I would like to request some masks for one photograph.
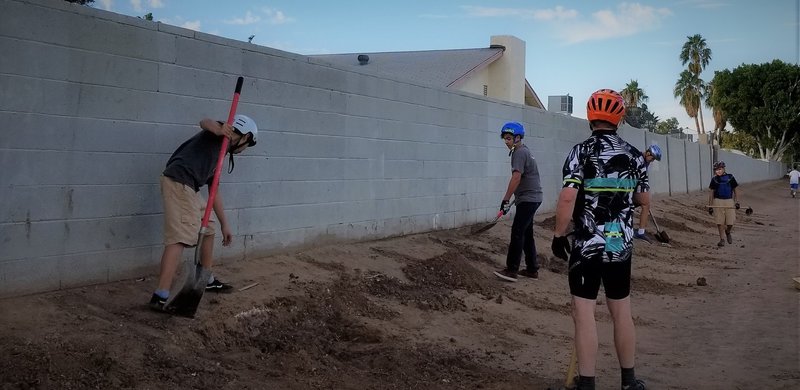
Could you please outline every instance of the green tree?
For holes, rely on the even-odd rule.
[[[679,57],[683,65],[688,65],[688,71],[692,73],[702,86],[703,80],[699,77],[702,72],[710,62],[712,55],[711,49],[707,45],[706,41],[699,33],[692,36],[688,36],[686,41],[683,46]],[[696,100],[698,108],[696,115],[699,115],[699,122],[702,129],[702,133],[705,133],[703,118],[702,107],[703,88],[699,88],[694,92],[698,95]],[[696,99],[692,98],[687,100],[693,104]],[[679,82],[683,75],[680,75]],[[698,128],[698,134],[701,132]],[[687,113],[690,111],[687,108]]]
[[[643,89],[639,87],[637,80],[632,80],[626,84],[625,88],[621,90],[620,94],[622,95],[626,107],[637,107],[641,104],[646,103],[649,98],[645,93]]]
[[[714,131],[719,135],[725,128],[727,124],[727,117],[724,112],[720,107],[714,103],[715,97],[714,98],[715,93],[714,82],[713,80],[706,85],[705,98],[705,103],[708,107],[712,108],[712,112],[715,124]]]
[[[658,123],[656,127],[655,132],[659,134],[670,134],[679,132],[679,121],[674,117],[672,117]]]
[[[744,64],[732,70],[717,71],[713,80],[712,104],[726,114],[728,120],[737,133],[747,134],[755,140],[757,156],[763,159],[781,161],[785,152],[793,153],[800,145],[800,66],[785,63],[779,60],[775,60],[770,63],[756,64]]]
[[[698,119],[698,112],[701,112],[701,98],[704,87],[703,81],[689,70],[685,70],[681,72],[679,79],[676,83],[674,89],[674,96],[679,99],[681,106],[683,106],[688,116],[694,119],[698,136],[701,134],[701,130],[700,123]]]
[[[743,132],[731,132],[725,131],[720,134],[720,146],[725,149],[735,149],[740,151],[753,158],[760,158],[758,151],[758,146],[755,138]]]
[[[633,107],[627,108],[626,106],[625,122],[634,127],[651,131],[655,131],[656,128],[659,121],[658,117],[649,111],[646,104],[642,104],[641,107]]]
[[[624,122],[638,128],[653,130],[658,122],[658,118],[649,111],[645,103],[649,98],[645,93],[643,89],[639,87],[637,80],[631,80],[620,92],[624,100],[626,111]]]

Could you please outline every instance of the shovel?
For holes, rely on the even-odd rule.
[[[659,226],[654,215],[651,209],[649,213],[651,218],[653,222],[657,232],[654,236],[660,242],[664,243],[668,243],[670,242],[670,238],[666,231],[662,231]]]
[[[499,211],[495,218],[487,224],[481,227],[475,229],[470,233],[473,235],[481,233],[486,231],[490,229],[496,225],[502,217],[504,215],[502,211],[503,210]],[[512,201],[510,205],[514,205],[516,201],[516,200]]]
[[[228,137],[223,137],[223,139],[215,169],[212,183],[209,189],[209,194],[199,233],[193,261],[184,261],[183,282],[178,292],[174,294],[170,294],[171,298],[165,303],[164,310],[173,314],[186,317],[194,317],[211,274],[211,270],[202,266],[201,259],[202,245],[205,237],[209,232],[209,223],[210,215],[217,192],[224,158],[227,153],[229,142]],[[243,77],[238,77],[236,86],[231,105],[227,122],[229,125],[233,123],[243,82]]]
[[[705,207],[710,208],[716,208],[731,209],[735,209],[735,207],[733,206],[722,206],[710,205]],[[754,211],[753,210],[752,208],[748,206],[745,210],[745,214],[748,216],[752,215]]]

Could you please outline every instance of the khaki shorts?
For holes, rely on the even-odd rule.
[[[180,243],[190,247],[197,245],[198,237],[206,204],[205,200],[189,186],[182,184],[162,175],[160,179],[162,199],[164,207],[164,245],[168,245]],[[216,228],[215,220],[212,212],[206,236],[214,235]]]
[[[734,225],[736,217],[735,203],[732,199],[718,199],[714,198],[712,202],[712,206],[720,206],[731,207],[729,208],[714,208],[714,220],[716,224],[721,225]]]

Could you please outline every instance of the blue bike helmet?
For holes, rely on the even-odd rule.
[[[647,150],[653,155],[656,161],[660,161],[662,157],[662,153],[660,147],[654,144],[649,146]]]
[[[524,138],[525,133],[523,125],[517,122],[509,122],[504,124],[501,130],[500,134],[501,138],[506,134],[512,134],[512,136],[520,136],[520,138]]]

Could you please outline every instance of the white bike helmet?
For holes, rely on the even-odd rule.
[[[257,139],[258,129],[256,123],[249,116],[238,114],[234,117],[233,128],[239,132],[243,135],[250,133],[251,135],[251,139],[249,143],[250,148],[251,147],[257,144]]]

